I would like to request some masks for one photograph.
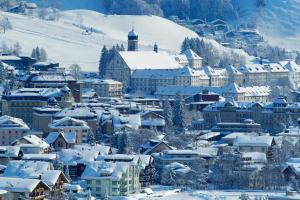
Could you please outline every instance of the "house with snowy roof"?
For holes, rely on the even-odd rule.
[[[270,162],[274,160],[274,147],[276,144],[274,137],[270,136],[255,136],[257,137],[242,135],[244,136],[237,136],[234,142],[234,146],[239,150],[237,151],[247,153],[245,152],[251,153],[256,152],[265,154],[268,161],[270,161]]]
[[[288,181],[294,179],[292,178],[296,178],[298,181],[300,177],[300,159],[298,158],[289,158],[286,162],[284,168],[283,167],[282,172],[284,175],[286,180]]]
[[[43,200],[46,199],[49,194],[50,189],[49,186],[42,181],[37,179],[19,178],[13,177],[0,177],[0,189],[2,190],[6,190],[12,197],[12,199],[31,199],[31,200],[35,199],[39,199]]]
[[[61,131],[57,132],[53,132],[49,133],[45,140],[50,146],[52,148],[56,151],[58,151],[62,149],[68,149],[73,147],[76,143],[76,132],[66,132]]]
[[[6,165],[8,161],[13,160],[17,160],[22,158],[23,154],[23,152],[21,151],[19,146],[0,146],[0,164],[2,165]]]
[[[74,135],[76,140],[74,141],[76,144],[80,144],[88,141],[88,137],[90,136],[94,137],[94,134],[86,121],[80,120],[70,117],[64,117],[64,118],[56,120],[55,119],[52,123],[48,125],[51,131],[56,132],[62,132],[63,130],[63,135],[61,135],[61,136],[69,141],[66,142],[70,144],[74,142],[70,140],[74,137]],[[58,138],[56,137],[55,141]],[[54,136],[53,133],[52,136]],[[69,135],[67,134],[70,133]]]
[[[48,162],[38,161],[27,161],[22,160],[18,161],[10,161],[5,171],[4,172],[3,177],[7,177],[8,178],[12,177],[17,178],[23,178],[27,179],[40,180],[47,185],[50,189],[50,193],[51,197],[58,197],[62,191],[62,187],[64,183],[65,184],[69,182],[68,180],[62,171],[58,170],[52,170],[53,166]]]
[[[87,124],[91,129],[93,133],[96,133],[98,128],[98,116],[94,109],[91,108],[86,106],[77,106],[77,105],[70,108],[65,108],[63,109],[59,112],[55,114],[53,118],[54,120],[58,120],[68,117],[87,122]]]
[[[65,172],[66,171],[68,167],[69,175],[72,178],[76,178],[80,177],[89,162],[95,161],[99,155],[103,155],[111,153],[111,151],[110,147],[101,145],[96,145],[92,146],[90,145],[85,144],[81,145],[75,145],[73,149],[62,149],[62,150],[58,152],[58,160],[62,163]]]
[[[9,145],[15,140],[25,135],[27,135],[30,130],[30,129],[26,123],[21,119],[5,115],[0,117],[0,144],[4,146],[5,145]]]
[[[156,140],[152,139],[150,140],[141,146],[140,153],[147,155],[151,155],[153,153],[157,153],[161,152],[165,150],[171,150],[175,148],[171,146],[166,142],[161,140]]]
[[[243,85],[244,83],[244,77],[243,73],[238,70],[237,67],[234,66],[229,64],[229,65],[226,66],[225,69],[227,73],[228,79],[228,83],[235,83],[239,85]]]
[[[140,113],[141,117],[141,128],[149,129],[153,129],[159,131],[164,131],[165,125],[165,121],[164,117],[160,115],[155,113],[156,112],[147,111],[143,111]]]
[[[86,181],[87,189],[91,190],[92,195],[97,196],[95,197],[102,198],[106,196],[104,195],[111,196],[127,196],[130,194],[138,192],[140,188],[139,177],[139,170],[131,170],[131,164],[127,162],[113,162],[97,161],[93,161],[95,162],[90,162],[82,174],[81,179]]]
[[[37,137],[39,136],[33,135],[26,135],[22,137],[17,139],[10,144],[13,146],[19,146],[21,150],[24,154],[30,154],[35,153],[39,154],[40,153],[44,153],[48,151],[49,149],[49,144],[47,144],[44,140],[44,139]]]
[[[121,82],[110,79],[86,79],[84,80],[83,81],[83,88],[89,89],[93,89],[96,93],[97,96],[102,97],[121,97],[123,94],[123,85]]]

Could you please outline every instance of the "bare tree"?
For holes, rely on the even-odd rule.
[[[12,29],[12,25],[7,17],[3,18],[0,20],[0,28],[3,32],[5,34],[7,30],[11,30]]]
[[[79,80],[80,78],[81,73],[82,71],[80,65],[76,64],[74,64],[70,66],[69,70],[72,75],[73,75],[76,80]]]

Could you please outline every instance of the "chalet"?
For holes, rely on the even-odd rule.
[[[13,199],[19,199],[38,200],[36,199],[42,200],[46,199],[47,195],[48,195],[50,190],[49,186],[42,181],[41,180],[24,178],[6,177],[0,177],[0,189],[8,191],[13,197]]]
[[[47,144],[44,140],[40,138],[35,135],[27,135],[18,139],[11,143],[12,146],[19,146],[22,152],[26,154],[35,153],[43,153],[47,152],[49,148],[49,144]]]
[[[74,132],[65,132],[61,131],[59,132],[53,132],[49,133],[49,134],[46,139],[45,137],[45,142],[47,142],[50,146],[50,147],[54,148],[54,150],[58,151],[62,149],[69,149],[73,147],[76,143],[76,133]]]
[[[140,153],[147,155],[151,155],[153,153],[157,153],[161,152],[165,150],[170,150],[175,149],[166,143],[166,142],[158,140],[149,140],[147,143],[143,144],[141,148]]]
[[[1,165],[5,165],[7,164],[9,160],[17,160],[21,159],[23,155],[22,151],[21,151],[19,146],[0,146],[0,163]]]
[[[153,129],[159,131],[164,131],[165,125],[165,121],[164,117],[153,112],[149,111],[145,111],[141,112],[141,128],[149,129]]]

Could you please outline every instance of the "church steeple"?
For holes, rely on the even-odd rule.
[[[158,53],[158,46],[156,42],[154,45],[154,52]]]
[[[138,34],[135,32],[134,27],[135,26],[133,26],[131,31],[128,34],[128,51],[138,51]]]

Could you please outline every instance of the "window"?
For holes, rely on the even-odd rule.
[[[101,182],[102,181],[98,180],[96,182],[97,185],[101,184]]]
[[[92,181],[90,180],[85,181],[88,183],[86,184],[92,184]]]
[[[96,187],[96,191],[101,191],[101,188],[100,187]]]
[[[112,185],[118,185],[118,181],[112,181]]]
[[[62,141],[58,141],[58,147],[63,147],[63,142]]]
[[[112,192],[118,192],[118,188],[112,188]]]

